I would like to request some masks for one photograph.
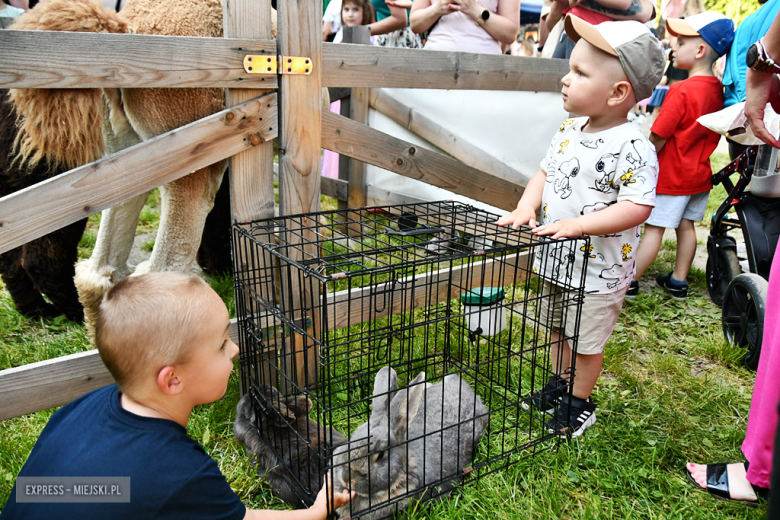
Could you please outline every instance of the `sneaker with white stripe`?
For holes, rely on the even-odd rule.
[[[596,421],[596,405],[589,399],[583,399],[572,396],[565,396],[560,402],[554,418],[546,422],[548,429],[562,437],[574,438],[579,436],[588,428],[594,425]]]

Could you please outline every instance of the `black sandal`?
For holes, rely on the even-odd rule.
[[[719,500],[738,502],[752,506],[757,506],[760,501],[768,501],[769,489],[756,486],[751,484],[753,490],[757,497],[757,500],[740,500],[731,498],[728,479],[727,467],[727,463],[706,464],[707,484],[706,491],[715,498]],[[686,473],[690,481],[699,489],[701,488],[688,469],[686,463]],[[744,463],[747,472],[749,462]]]

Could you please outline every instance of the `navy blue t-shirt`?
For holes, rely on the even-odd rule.
[[[43,520],[75,519],[79,520],[208,519],[240,520],[244,518],[246,509],[227,483],[215,462],[200,445],[188,436],[184,427],[170,420],[141,417],[124,410],[119,403],[120,394],[115,384],[90,393],[69,404],[54,414],[40,436],[19,476],[26,477],[67,476],[97,476],[130,477],[131,503],[16,503],[16,485],[1,515],[2,520],[30,519]]]

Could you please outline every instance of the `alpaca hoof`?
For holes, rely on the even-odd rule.
[[[56,317],[62,314],[51,304],[46,303],[45,305],[33,307],[16,307],[16,311],[28,318],[51,318]]]

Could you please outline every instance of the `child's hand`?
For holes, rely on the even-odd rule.
[[[513,229],[517,229],[523,225],[529,225],[532,229],[536,229],[535,210],[529,206],[523,205],[519,205],[513,212],[498,219],[495,223],[499,226],[504,226],[511,225]]]
[[[545,236],[552,235],[552,238],[556,239],[561,238],[579,238],[584,234],[581,224],[577,218],[572,219],[565,219],[538,227],[532,230],[536,235]]]
[[[312,510],[318,510],[323,512],[321,519],[325,519],[332,511],[328,511],[327,506],[327,490],[333,489],[332,482],[332,478],[330,472],[324,477],[323,486],[317,496],[314,503],[311,507]],[[342,492],[338,493],[334,490],[333,501],[333,510],[337,509],[349,503],[356,493],[345,489]]]

